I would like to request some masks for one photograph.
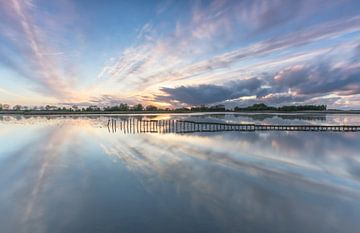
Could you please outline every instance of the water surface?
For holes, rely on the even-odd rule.
[[[108,131],[106,124],[109,116],[0,116],[0,232],[51,232],[55,233],[96,232],[283,232],[358,232],[360,226],[360,132],[227,132],[180,134],[128,134],[119,130],[115,133]],[[181,115],[111,116],[119,121],[134,117],[138,119],[187,119],[191,120],[240,123],[333,124],[360,124],[359,115],[249,114],[203,114]]]

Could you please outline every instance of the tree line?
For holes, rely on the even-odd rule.
[[[7,104],[0,104],[0,111],[4,112],[9,111],[15,112],[20,111],[24,112],[29,111],[46,112],[50,111],[69,112],[133,112],[140,112],[144,111],[149,112],[221,112],[230,111],[239,112],[274,111],[286,112],[301,111],[323,111],[327,110],[327,105],[289,105],[278,107],[268,106],[264,103],[254,104],[250,106],[244,107],[236,107],[233,109],[227,109],[224,105],[220,105],[206,106],[204,105],[191,107],[173,108],[174,109],[166,108],[160,108],[154,105],[150,105],[144,106],[141,104],[129,105],[125,103],[119,103],[121,104],[110,106],[100,107],[95,105],[91,105],[86,107],[81,107],[74,105],[70,107],[59,107],[54,105],[38,106],[32,107],[17,105],[11,106]]]
[[[235,111],[239,112],[244,111],[279,111],[284,112],[303,111],[323,111],[327,110],[327,106],[325,105],[287,105],[279,107],[267,106],[266,104],[260,103],[259,104],[255,104],[251,106],[240,108],[242,107],[235,107],[234,110]]]

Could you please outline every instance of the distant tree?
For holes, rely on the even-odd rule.
[[[192,110],[189,108],[181,107],[183,108],[176,108],[175,111],[178,112],[188,112]],[[168,108],[166,109],[170,111],[170,109]]]
[[[15,105],[13,108],[13,110],[17,111],[21,110],[21,105]]]
[[[226,111],[226,109],[224,105],[213,105],[215,106],[212,106],[208,109],[211,111]]]
[[[149,105],[147,106],[146,107],[146,111],[156,111],[159,109],[155,106],[153,105]]]
[[[133,106],[133,110],[136,111],[143,111],[144,109],[143,105],[141,104],[137,104]]]
[[[267,106],[267,105],[263,103],[259,103],[257,104],[253,104],[252,106],[244,107],[245,108],[236,107],[235,106],[234,111],[271,111],[269,110],[273,111],[276,111],[276,108],[271,106]]]
[[[124,103],[121,103],[119,106],[120,111],[128,111],[129,109],[129,108],[128,104]]]
[[[3,110],[9,110],[10,109],[10,105],[8,104],[3,104],[2,107]]]
[[[248,110],[262,111],[267,110],[277,110],[274,107],[268,106],[267,105],[263,103],[258,103],[260,104],[255,104],[246,108]]]
[[[123,103],[120,104],[120,105],[108,107],[104,107],[104,110],[107,111],[128,111],[130,109],[128,105],[129,104]]]
[[[51,105],[46,105],[45,108],[45,110],[50,111],[59,109],[58,108],[58,107]]]
[[[324,111],[328,108],[327,107],[326,105],[292,105],[288,106],[283,106],[278,108],[279,111]]]
[[[209,111],[209,108],[204,105],[200,105],[202,106],[197,106],[191,107],[191,111],[200,112],[204,112]]]
[[[302,111],[324,111],[328,108],[327,107],[326,105],[289,105],[278,107],[267,106],[266,104],[260,103],[259,104],[255,104],[251,106],[245,107],[244,108],[236,107],[235,106],[234,111],[279,111],[283,112]]]
[[[94,111],[100,111],[100,108],[99,107],[95,105],[92,105],[88,107],[84,110],[89,112]]]
[[[3,109],[3,105],[1,103],[0,105],[0,111],[4,110]]]

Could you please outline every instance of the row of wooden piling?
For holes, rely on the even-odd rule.
[[[360,131],[360,126],[352,125],[274,125],[252,124],[237,124],[227,123],[205,122],[200,122],[181,120],[144,120],[132,118],[121,120],[117,123],[116,119],[112,118],[108,120],[107,125],[109,132],[116,132],[117,129],[125,133],[181,133],[204,132],[233,131],[324,131],[347,132]]]

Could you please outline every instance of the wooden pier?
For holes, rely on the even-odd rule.
[[[252,124],[237,124],[227,123],[205,122],[199,122],[183,120],[141,120],[133,118],[129,118],[124,120],[114,119],[108,119],[107,125],[109,132],[115,132],[118,130],[124,133],[134,134],[137,133],[183,133],[206,132],[236,131],[324,131],[328,132],[332,131],[337,132],[356,132],[360,131],[360,126],[352,125],[274,125]]]

